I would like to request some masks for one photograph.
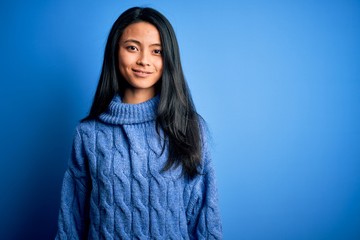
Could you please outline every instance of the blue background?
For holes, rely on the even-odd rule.
[[[323,1],[228,1],[133,1],[56,0],[30,1],[14,0],[0,3],[1,51],[0,73],[1,81],[0,93],[1,159],[0,175],[1,197],[0,239],[52,239],[55,234],[62,178],[66,167],[75,126],[88,112],[99,76],[104,46],[110,27],[119,14],[129,7],[137,5],[154,7],[166,15],[172,23],[177,33],[184,70],[198,110],[208,122],[213,136],[213,156],[217,174],[224,233],[224,239],[360,239],[360,2],[355,0]]]

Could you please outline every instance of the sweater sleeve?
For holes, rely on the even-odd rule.
[[[218,203],[218,193],[217,189],[216,184],[215,172],[210,159],[210,155],[207,150],[204,157],[204,165],[202,173],[197,177],[196,182],[192,191],[190,198],[189,206],[187,210],[188,222],[188,226],[190,239],[222,239],[222,226],[220,213]]]
[[[71,156],[69,160],[67,169],[64,176],[61,194],[60,208],[58,222],[58,231],[56,236],[56,240],[71,239],[86,239],[89,216],[88,205],[89,207],[89,200],[90,184],[87,165],[88,165],[85,154],[81,136],[78,129],[74,138],[71,152]]]

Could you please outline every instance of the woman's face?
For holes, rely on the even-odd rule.
[[[163,69],[163,65],[161,41],[159,32],[155,26],[146,22],[137,22],[126,27],[120,39],[118,56],[119,60],[119,68],[120,72],[124,78],[129,84],[130,88],[125,90],[124,98],[127,98],[131,95],[138,98],[143,98],[143,100],[147,100],[155,95],[155,84],[158,82],[162,75]]]

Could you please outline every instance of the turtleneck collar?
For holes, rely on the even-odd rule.
[[[159,95],[156,96],[144,102],[137,104],[133,104],[123,103],[119,95],[115,95],[109,105],[108,109],[98,117],[103,121],[107,123],[114,124],[133,124],[146,122],[151,121],[156,119],[157,111],[158,104],[160,99]]]

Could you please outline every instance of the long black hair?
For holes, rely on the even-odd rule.
[[[118,60],[119,40],[126,27],[133,23],[142,22],[147,22],[155,26],[159,32],[162,46],[163,72],[161,79],[157,83],[157,90],[160,96],[160,100],[157,111],[157,129],[161,128],[165,136],[168,140],[169,148],[169,154],[168,159],[163,169],[165,171],[177,166],[182,165],[184,173],[192,178],[198,174],[198,167],[201,162],[203,142],[200,123],[200,117],[197,113],[184,76],[180,59],[180,54],[178,45],[174,30],[168,20],[159,12],[151,8],[145,8],[135,7],[127,10],[120,15],[111,28],[105,48],[104,57],[100,78],[92,105],[88,116],[81,121],[84,121],[96,118],[107,109],[115,94],[122,95],[128,84],[121,75],[118,66]]]

